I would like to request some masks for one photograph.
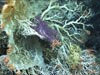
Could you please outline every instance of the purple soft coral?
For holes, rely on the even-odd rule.
[[[58,35],[57,31],[50,28],[47,23],[40,18],[40,16],[38,16],[35,18],[35,22],[38,22],[36,24],[38,25],[34,27],[32,25],[31,28],[35,29],[40,35],[44,36],[44,39],[50,42],[53,42],[54,40],[58,40]]]

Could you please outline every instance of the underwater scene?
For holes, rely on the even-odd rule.
[[[100,75],[100,0],[0,0],[0,75]]]

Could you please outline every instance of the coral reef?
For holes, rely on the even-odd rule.
[[[0,54],[1,54],[0,59],[0,74],[3,75],[99,75],[100,73],[100,66],[95,60],[97,57],[89,51],[89,47],[94,48],[95,45],[97,50],[98,45],[95,43],[91,41],[92,36],[89,40],[90,35],[91,37],[91,31],[87,28],[91,28],[93,27],[92,22],[90,22],[92,19],[93,14],[93,10],[87,6],[86,5],[86,0],[35,0],[8,0],[8,2],[3,6],[7,5],[13,8],[6,7],[6,9],[4,9],[5,7],[2,8],[2,12],[0,17],[1,23],[1,27],[0,31],[3,32],[4,30],[5,34],[5,35],[0,34],[0,39],[5,39],[1,42],[0,40]],[[5,47],[8,47],[8,42],[11,46],[6,55],[4,55],[1,51],[1,46],[3,41],[4,44],[6,40],[7,46]],[[3,38],[6,34],[7,33],[10,35],[6,37],[8,39]],[[100,38],[96,37],[96,41]],[[2,47],[3,49],[2,48],[3,52],[4,47]],[[7,11],[9,12],[7,14],[6,10]]]

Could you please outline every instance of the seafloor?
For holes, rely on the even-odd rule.
[[[0,0],[0,52],[0,75],[100,75],[100,0]]]

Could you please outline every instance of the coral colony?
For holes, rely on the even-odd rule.
[[[100,45],[100,18],[99,20],[100,14],[100,5],[98,0],[46,0],[0,0],[0,75],[100,75]]]

